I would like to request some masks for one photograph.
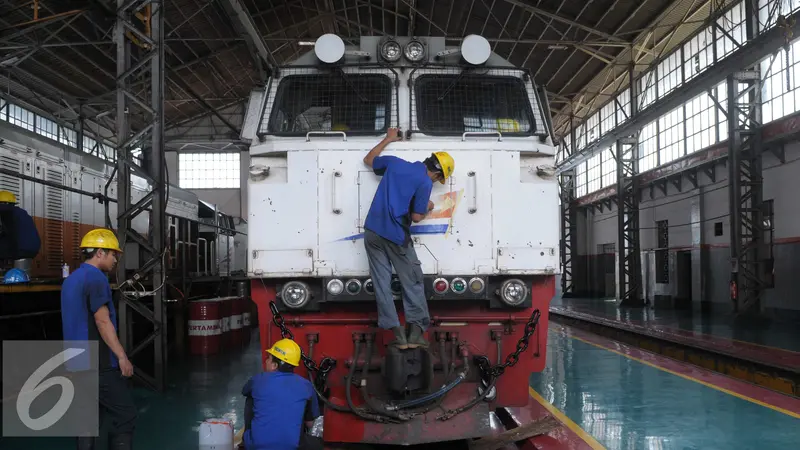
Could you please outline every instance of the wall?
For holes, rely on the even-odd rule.
[[[730,274],[730,239],[727,164],[718,164],[715,169],[715,182],[702,172],[698,174],[698,187],[694,188],[684,177],[680,190],[670,182],[665,195],[658,187],[653,190],[653,199],[649,187],[645,187],[640,204],[640,242],[642,251],[643,277],[646,298],[657,307],[680,307],[674,300],[682,295],[690,297],[693,306],[724,310],[731,310],[729,286]],[[781,163],[771,152],[763,155],[763,198],[774,202],[774,263],[775,287],[766,290],[763,299],[763,307],[769,315],[800,316],[800,300],[796,300],[796,293],[800,288],[800,278],[796,275],[800,266],[800,210],[797,206],[800,189],[800,142],[793,142],[785,145],[785,163]],[[603,243],[617,243],[617,228],[616,207],[610,210],[589,209],[578,213],[576,280],[576,294],[600,297],[605,288],[598,280],[598,272],[607,261],[602,258],[599,248]],[[656,283],[654,277],[655,251],[657,244],[656,223],[660,220],[667,220],[669,225],[669,284]],[[678,259],[680,252],[690,252],[691,261],[691,293],[680,292],[679,285],[683,284]],[[715,236],[715,223],[722,223],[722,235]],[[660,304],[658,296],[666,296],[672,298]]]
[[[240,157],[241,179],[240,184],[240,188],[234,189],[197,189],[189,190],[197,195],[199,199],[218,205],[223,212],[236,217],[247,218],[247,177],[249,165],[249,151],[240,151]],[[166,156],[170,179],[174,184],[178,184],[178,172],[179,168],[177,151],[167,151]]]

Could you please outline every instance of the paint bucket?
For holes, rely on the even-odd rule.
[[[220,303],[212,299],[198,300],[189,302],[190,307],[188,325],[188,331],[190,351],[191,355],[209,355],[219,353],[221,346],[222,324],[220,312]]]
[[[233,450],[233,425],[231,421],[226,419],[207,419],[199,426],[199,450]]]

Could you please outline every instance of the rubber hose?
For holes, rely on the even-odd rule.
[[[360,341],[355,341],[354,358],[346,379],[345,394],[348,405],[353,412],[361,418],[365,420],[370,420],[383,423],[389,421],[386,417],[379,416],[372,414],[366,413],[355,407],[353,402],[351,393],[352,383],[352,379],[356,370],[360,353]]]
[[[439,397],[442,396],[451,390],[467,377],[468,369],[468,365],[465,365],[465,370],[460,373],[455,379],[438,391],[409,401],[392,407],[392,409],[403,409],[426,403]]]

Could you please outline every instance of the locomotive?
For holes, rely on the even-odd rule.
[[[40,145],[35,148],[4,140],[0,147],[0,168],[15,172],[22,176],[0,175],[0,189],[14,194],[18,206],[32,216],[41,240],[41,248],[37,256],[31,260],[11,261],[4,264],[4,270],[13,264],[25,270],[32,282],[61,280],[63,269],[74,269],[84,261],[78,246],[82,236],[92,229],[106,226],[106,217],[116,226],[117,209],[116,198],[116,180],[113,176],[113,166],[103,159],[91,155],[68,151],[59,146]],[[233,217],[220,211],[217,206],[198,199],[196,194],[169,184],[167,209],[169,234],[165,268],[168,275],[209,276],[227,276],[245,271],[243,259],[236,257],[236,225]],[[132,174],[132,203],[137,203],[151,190],[145,179]],[[129,241],[126,246],[126,270],[135,271],[140,265],[138,243]],[[150,212],[145,212],[132,219],[132,228],[147,240]],[[101,194],[111,199],[107,205],[98,199]]]
[[[414,444],[462,440],[491,434],[490,416],[494,409],[528,405],[528,376],[545,368],[549,308],[559,267],[559,234],[557,184],[554,174],[555,153],[545,93],[535,85],[530,74],[493,52],[486,38],[470,34],[458,46],[448,46],[442,37],[362,37],[354,46],[329,33],[315,41],[313,50],[275,71],[265,87],[252,93],[245,124],[252,138],[248,179],[249,226],[265,232],[248,234],[248,270],[252,299],[257,306],[262,350],[281,337],[292,337],[304,351],[300,373],[311,380],[323,405],[322,435],[325,443]],[[399,127],[403,140],[390,144],[382,154],[419,162],[435,151],[447,151],[455,160],[455,171],[444,186],[434,182],[431,198],[436,208],[421,222],[411,226],[410,233],[421,264],[432,323],[425,336],[431,347],[400,350],[388,347],[392,333],[378,328],[374,290],[363,242],[364,221],[380,179],[361,160],[384,135],[389,127]],[[400,281],[390,283],[397,304],[403,300]]]

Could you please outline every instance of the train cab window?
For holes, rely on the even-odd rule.
[[[482,132],[499,131],[505,135],[529,136],[536,133],[536,124],[534,120],[528,94],[521,79],[507,76],[467,75],[437,75],[421,75],[417,80],[415,90],[417,127],[422,133],[437,134],[460,134],[464,132]]]
[[[344,131],[350,134],[382,134],[389,125],[391,102],[393,90],[391,81],[387,76],[375,74],[344,74],[337,72],[332,73],[309,75],[289,75],[280,82],[272,109],[267,133],[278,135],[303,135],[311,131]]]

